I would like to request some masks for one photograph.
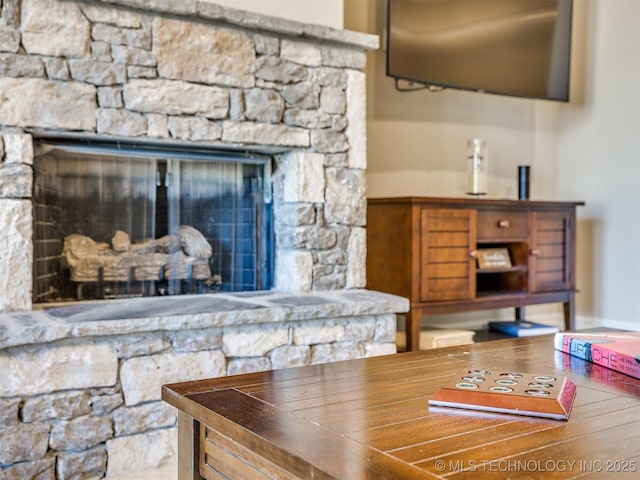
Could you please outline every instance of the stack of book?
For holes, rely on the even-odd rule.
[[[587,332],[567,331],[555,333],[554,341],[554,347],[558,350],[590,362],[633,377],[640,380],[640,332],[591,331]]]

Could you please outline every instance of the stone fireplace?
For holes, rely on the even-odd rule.
[[[364,287],[365,223],[364,169],[366,165],[364,51],[377,46],[377,37],[296,24],[225,9],[207,2],[136,1],[86,2],[43,0],[4,1],[3,14],[3,76],[0,80],[3,153],[0,214],[10,229],[11,241],[0,265],[3,274],[10,264],[12,279],[1,284],[0,307],[5,310],[30,309],[32,305],[32,169],[34,156],[33,139],[63,134],[83,139],[164,143],[177,149],[195,145],[271,154],[274,158],[274,206],[276,246],[275,288],[297,291],[326,290]]]
[[[156,467],[175,459],[175,412],[159,399],[162,383],[395,353],[396,313],[408,311],[408,300],[366,289],[366,206],[364,173],[366,168],[365,73],[366,50],[378,48],[378,37],[290,21],[221,7],[210,2],[158,0],[1,0],[0,8],[0,313],[0,472],[5,478],[94,478]],[[73,215],[57,216],[48,209],[64,194],[75,198],[69,210],[85,209],[80,218],[95,215],[100,196],[70,194],[97,186],[68,176],[70,166],[47,165],[57,179],[66,174],[66,186],[54,196],[40,190],[42,148],[50,155],[52,143],[80,161],[82,171],[104,170],[121,176],[127,161],[118,156],[107,165],[92,160],[97,145],[114,150],[181,152],[187,157],[202,153],[264,159],[254,183],[262,183],[261,203],[267,202],[271,254],[257,263],[272,262],[267,282],[250,289],[239,287],[187,290],[176,296],[103,295],[119,288],[104,282],[147,284],[140,261],[128,258],[152,244],[154,254],[171,255],[169,247],[192,227],[205,236],[213,254],[223,248],[204,232],[206,225],[180,221],[138,233],[139,219],[109,225],[108,232],[70,232],[50,238],[39,230],[58,229]],[[67,235],[80,233],[93,254],[128,255],[124,270],[111,274],[104,264],[85,280],[103,294],[87,298],[101,301],[60,303],[66,296],[38,284],[56,269]],[[232,274],[208,261],[205,273],[197,273],[200,263],[166,265],[162,262],[151,266],[162,280],[190,280],[190,285],[223,283]],[[155,166],[161,187],[171,167],[163,153]],[[110,203],[102,218],[129,218],[119,203]],[[132,182],[126,178],[101,188],[111,193]],[[204,202],[215,206],[213,217],[224,210],[214,197]],[[208,247],[194,257],[208,259]]]

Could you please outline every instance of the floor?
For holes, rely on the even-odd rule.
[[[157,469],[141,471],[129,474],[123,474],[105,477],[109,480],[176,480],[178,476],[177,473],[177,463],[173,463]]]
[[[440,331],[445,334],[442,338],[436,340],[439,346],[444,346],[463,345],[468,343],[467,338],[469,333],[473,332],[473,342],[477,343],[495,340],[512,338],[514,337],[489,329],[488,322],[475,322],[471,319],[470,323],[456,324],[439,324],[427,326],[423,326],[423,332],[434,333]],[[559,315],[555,316],[551,316],[543,317],[543,321],[533,320],[546,325],[555,326],[564,331],[564,317]],[[396,342],[398,346],[398,352],[405,352],[405,339],[404,324],[402,324],[401,329],[398,333]],[[458,332],[458,338],[462,341],[455,343],[454,339],[454,332]],[[421,347],[426,348],[424,344],[421,341]],[[501,318],[498,320],[511,320]]]

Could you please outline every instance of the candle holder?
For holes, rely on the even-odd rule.
[[[474,138],[467,141],[467,175],[468,179],[467,186],[467,195],[483,195],[487,194],[487,173],[488,155],[486,143],[483,139]]]

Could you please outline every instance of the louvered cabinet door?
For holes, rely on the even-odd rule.
[[[529,265],[530,277],[530,291],[537,292],[572,289],[574,285],[573,273],[574,269],[574,216],[573,211],[533,211],[532,216],[532,235],[530,247]]]
[[[472,209],[425,208],[421,210],[420,226],[421,230],[420,251],[421,270],[420,275],[420,300],[424,302],[433,301],[462,300],[474,298],[476,281],[475,268],[475,259],[472,255],[476,247],[476,211]]]

